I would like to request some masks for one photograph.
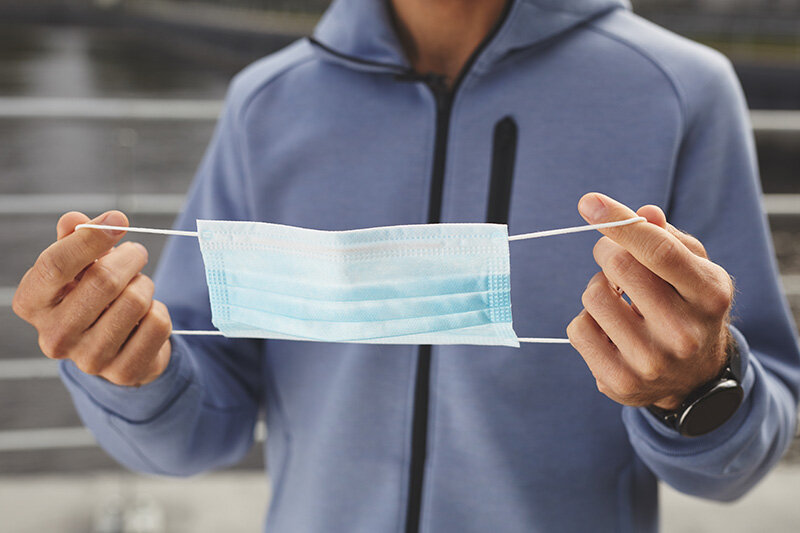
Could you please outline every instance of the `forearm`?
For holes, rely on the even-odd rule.
[[[134,470],[164,475],[189,475],[230,464],[242,457],[251,446],[253,430],[258,414],[258,400],[234,376],[217,368],[210,361],[221,355],[218,344],[204,352],[180,337],[172,337],[173,353],[168,369],[154,382],[138,388],[116,386],[97,377],[84,374],[70,363],[62,363],[62,377],[70,392],[81,417],[104,449],[122,464]]]

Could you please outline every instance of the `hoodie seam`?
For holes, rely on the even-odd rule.
[[[155,474],[168,476],[170,473],[153,462],[139,447],[133,439],[128,438],[117,424],[116,417],[106,412],[105,414],[107,418],[109,426],[120,440],[128,445],[129,448],[137,458]]]
[[[146,417],[138,420],[122,414],[104,404],[72,375],[67,370],[64,374],[65,378],[82,393],[85,395],[88,400],[106,414],[133,426],[143,426],[154,422],[170,410],[179,400],[193,384],[192,378],[185,379],[177,388],[177,392]]]
[[[237,119],[243,124],[252,101],[269,85],[279,79],[284,75],[307,62],[317,59],[311,50],[307,50],[305,55],[294,60],[272,74],[266,79],[262,80],[258,85],[250,89],[243,98],[239,111],[237,113]]]
[[[249,211],[248,219],[254,220],[256,211],[252,202],[255,197],[254,181],[252,177],[246,156],[247,146],[244,129],[250,107],[257,96],[271,84],[296,68],[316,59],[313,50],[306,49],[304,55],[295,59],[274,72],[265,79],[260,81],[256,86],[249,89],[242,98],[241,105],[235,110],[233,125],[238,147],[237,152],[243,172],[244,189],[250,192],[243,199]]]
[[[622,37],[597,26],[591,21],[586,27],[587,29],[616,42],[626,47],[640,56],[648,62],[659,71],[668,82],[677,100],[680,114],[679,117],[679,129],[680,133],[679,138],[683,138],[686,132],[686,128],[688,113],[686,100],[681,86],[676,76],[672,73],[668,67],[658,60],[650,53],[641,47]]]

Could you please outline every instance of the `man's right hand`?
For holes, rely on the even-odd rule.
[[[167,368],[171,352],[169,338],[172,326],[166,306],[153,299],[154,283],[140,272],[148,260],[147,250],[138,243],[129,242],[113,247],[124,236],[124,231],[88,229],[73,230],[78,224],[90,222],[87,216],[75,211],[62,216],[57,225],[57,241],[42,252],[33,266],[23,277],[13,299],[13,312],[37,328],[40,348],[46,356],[53,359],[70,359],[85,373],[100,376],[117,385],[137,386],[152,382]],[[128,226],[126,215],[118,211],[111,211],[95,219],[92,223],[120,226]]]

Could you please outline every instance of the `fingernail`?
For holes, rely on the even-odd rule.
[[[606,207],[597,195],[592,194],[583,197],[579,203],[578,210],[591,223],[603,221],[606,214]]]
[[[102,216],[97,222],[98,224],[102,224],[114,226],[123,226],[127,225],[127,221],[124,216],[120,212],[112,211]],[[122,230],[110,230],[106,229],[108,230],[103,230],[109,235],[115,237],[120,235],[125,232]]]

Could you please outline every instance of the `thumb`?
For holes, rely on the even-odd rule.
[[[73,211],[62,215],[57,224],[57,239],[59,240],[73,233],[77,225],[86,223],[101,224],[106,224],[114,226],[129,226],[127,217],[120,211],[113,210],[104,213],[94,219],[90,220],[89,217],[82,213]],[[118,230],[103,230],[116,241],[120,238],[124,231]]]

